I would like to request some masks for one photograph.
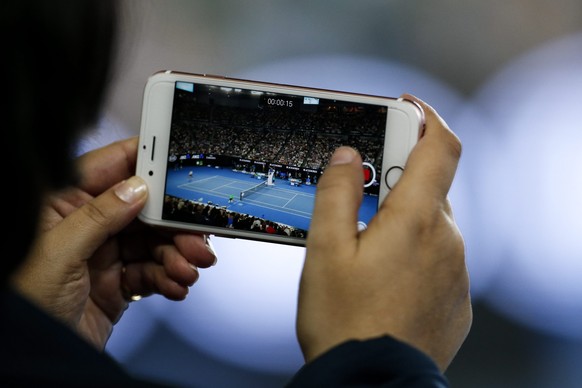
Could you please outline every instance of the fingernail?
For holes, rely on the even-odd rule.
[[[129,204],[134,203],[144,197],[147,193],[147,188],[145,183],[140,177],[134,176],[120,183],[114,190],[115,194],[123,201]]]
[[[190,266],[192,270],[195,274],[196,276],[194,280],[191,285],[192,285],[197,282],[197,281],[199,277],[199,273],[198,268],[194,265],[190,263]]]
[[[191,286],[193,285],[198,281],[199,277],[199,272],[198,268],[194,265],[190,263],[189,264],[190,266],[195,275],[195,277],[191,283],[188,285]]]
[[[355,150],[349,147],[343,146],[335,150],[330,160],[329,165],[336,165],[347,164],[351,163],[354,159],[356,155]]]
[[[210,236],[205,236],[205,240],[206,246],[208,250],[212,255],[214,257],[214,261],[212,265],[213,266],[215,266],[217,263],[218,259],[212,243],[209,237]]]

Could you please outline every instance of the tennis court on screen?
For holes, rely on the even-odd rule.
[[[275,180],[275,186],[267,186],[265,180],[253,178],[250,174],[244,174],[226,169],[219,169],[207,167],[189,167],[179,170],[169,170],[167,176],[166,193],[178,197],[205,203],[210,202],[217,205],[226,207],[230,210],[263,218],[300,228],[308,228],[315,197],[315,187],[303,186],[299,187],[290,185],[287,181]],[[261,183],[261,187],[256,187]],[[241,201],[241,191],[243,194]]]

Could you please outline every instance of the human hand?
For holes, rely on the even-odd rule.
[[[357,232],[357,216],[362,197],[362,159],[353,149],[342,147],[336,151],[318,184],[314,212],[306,247],[306,259],[301,277],[297,323],[297,336],[306,361],[310,361],[335,346],[350,339],[360,340],[389,335],[418,348],[433,358],[441,370],[445,370],[466,338],[472,321],[472,314],[463,238],[455,222],[447,194],[455,174],[461,151],[460,141],[431,107],[414,97],[406,95],[423,107],[426,117],[426,131],[409,156],[405,171],[365,231]]]
[[[138,141],[134,137],[87,153],[77,160],[81,180],[78,186],[51,195],[47,198],[36,242],[23,266],[12,278],[12,286],[34,303],[71,327],[99,349],[103,349],[114,325],[127,307],[131,295],[147,296],[158,292],[171,300],[183,300],[188,293],[188,288],[199,278],[198,267],[207,268],[217,260],[206,235],[163,232],[145,225],[136,219],[147,199],[147,189],[143,180],[134,176]]]

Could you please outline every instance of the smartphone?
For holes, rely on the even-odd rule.
[[[300,246],[304,246],[308,235],[317,185],[333,151],[341,145],[348,145],[359,151],[363,159],[362,172],[364,176],[363,198],[358,217],[358,228],[363,231],[404,170],[409,153],[420,137],[424,128],[424,113],[418,104],[403,99],[229,78],[221,76],[163,71],[151,75],[145,84],[136,173],[147,182],[149,194],[146,206],[138,217],[144,222],[155,226],[202,232],[224,237],[240,238]]]

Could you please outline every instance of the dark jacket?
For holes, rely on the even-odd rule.
[[[0,294],[0,356],[3,361],[0,365],[0,387],[162,387],[162,384],[136,379],[126,372],[117,362],[104,352],[100,352],[64,325],[42,311],[14,292],[8,291]],[[350,341],[336,347],[300,369],[289,383],[288,387],[311,387],[370,386],[419,388],[431,387],[448,388],[447,381],[430,358],[419,351],[389,336],[365,341]]]

